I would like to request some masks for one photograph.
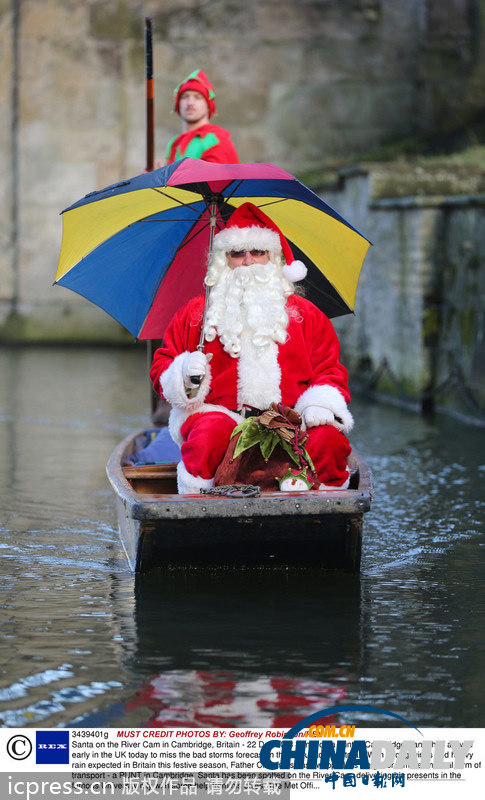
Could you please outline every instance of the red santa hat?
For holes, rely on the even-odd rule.
[[[286,262],[282,269],[286,278],[292,282],[303,280],[307,273],[307,269],[303,261],[295,260],[288,242],[278,227],[260,208],[249,202],[245,202],[233,212],[224,229],[214,236],[213,245],[213,251],[224,251],[261,249],[281,254]]]
[[[179,114],[179,104],[182,93],[189,90],[196,91],[203,95],[208,105],[209,111],[209,118],[216,112],[215,95],[215,91],[213,86],[203,71],[198,68],[185,78],[174,90],[175,100],[174,111]]]

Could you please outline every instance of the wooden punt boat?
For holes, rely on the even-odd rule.
[[[351,475],[349,489],[297,492],[266,491],[255,497],[231,497],[202,494],[178,495],[176,485],[176,465],[171,454],[166,463],[134,465],[131,460],[146,440],[145,431],[139,431],[125,438],[114,450],[107,465],[107,475],[115,493],[121,540],[131,568],[135,572],[145,572],[155,567],[205,566],[310,566],[358,572],[360,567],[363,523],[364,514],[370,509],[373,492],[371,472],[364,460],[353,450],[349,460]]]

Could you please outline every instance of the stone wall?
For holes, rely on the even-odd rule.
[[[142,171],[145,154],[144,16],[153,17],[157,159],[162,159],[167,140],[179,130],[179,119],[171,113],[173,87],[196,66],[205,69],[216,86],[219,114],[216,121],[230,128],[242,161],[271,161],[310,181],[386,146],[398,149],[413,140],[473,129],[482,112],[485,65],[482,0],[244,0],[0,0],[0,152],[2,171],[0,194],[0,341],[131,341],[131,337],[106,315],[66,289],[52,286],[62,234],[61,210],[88,192]],[[400,255],[406,271],[383,275],[395,307],[396,320],[406,327],[410,315],[419,315],[419,292],[430,278],[429,235],[440,213],[432,209],[396,216],[380,209],[363,228],[390,257],[397,242],[410,247]],[[419,386],[428,379],[429,368],[419,360],[422,345],[415,343],[400,358],[399,371],[412,387],[416,362],[420,365]],[[355,177],[335,199],[352,218],[351,196],[367,179]],[[396,300],[403,280],[409,288],[407,309]],[[381,355],[377,338],[370,356],[375,363]],[[398,340],[403,331],[398,324],[388,335]],[[362,326],[358,326],[360,341],[367,358]],[[363,306],[364,319],[372,321],[371,309]],[[363,188],[358,200],[363,209],[367,188]]]
[[[436,326],[430,326],[430,345],[436,355],[433,361],[435,365],[435,384],[440,386],[451,372],[455,379],[452,391],[443,390],[438,399],[442,405],[477,416],[478,409],[485,411],[485,194],[480,198],[468,198],[461,204],[452,201],[442,206],[442,249],[438,256],[442,260],[436,283],[437,313]]]
[[[405,172],[398,166],[371,165],[342,172],[338,187],[327,187],[325,199],[350,218],[373,242],[365,261],[358,287],[355,315],[334,320],[346,361],[357,385],[423,410],[440,407],[476,421],[485,419],[485,312],[485,193],[465,194],[460,188],[485,186],[485,169],[473,168],[458,170],[442,162],[431,169],[407,167]],[[454,186],[455,194],[438,194],[436,189]],[[404,187],[410,194],[399,196]]]

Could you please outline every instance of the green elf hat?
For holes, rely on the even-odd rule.
[[[216,112],[215,96],[215,92],[214,88],[203,71],[199,69],[194,71],[183,80],[174,90],[175,102],[174,111],[179,114],[179,104],[182,93],[189,90],[197,91],[205,98],[209,108],[209,118]]]

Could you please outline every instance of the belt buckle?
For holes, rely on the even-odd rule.
[[[262,413],[261,410],[248,406],[244,406],[241,413],[244,418],[245,419],[250,418],[248,417],[258,416]]]

